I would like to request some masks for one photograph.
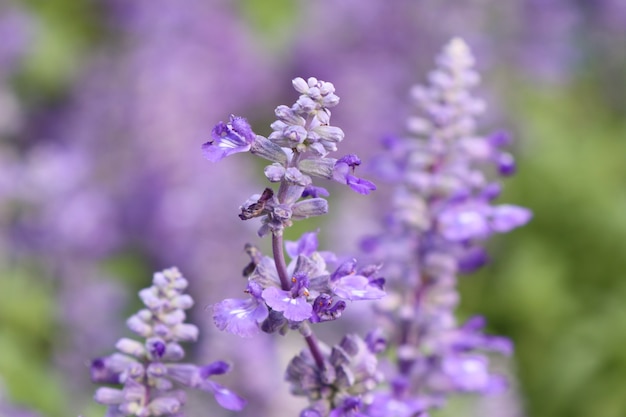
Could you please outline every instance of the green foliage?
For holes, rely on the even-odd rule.
[[[529,414],[535,417],[619,417],[626,408],[626,400],[619,388],[626,384],[626,354],[622,348],[626,340],[626,302],[626,249],[622,243],[626,238],[625,198],[626,194],[626,124],[614,119],[596,94],[580,86],[547,91],[525,87],[510,90],[516,96],[511,113],[520,121],[518,136],[521,158],[519,175],[507,183],[503,201],[527,205],[534,211],[534,218],[528,226],[507,236],[497,238],[492,251],[497,262],[478,276],[468,278],[462,283],[463,303],[466,310],[485,312],[496,333],[511,335],[516,343],[516,359]]]
[[[9,394],[16,402],[26,404],[51,415],[61,415],[64,408],[61,386],[50,366],[50,348],[58,333],[55,322],[54,293],[49,282],[42,282],[33,275],[21,270],[4,270],[0,274],[0,353],[0,377]]]

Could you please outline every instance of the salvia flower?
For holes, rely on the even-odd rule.
[[[290,277],[289,289],[283,290],[274,259],[260,255],[258,248],[253,250],[255,266],[248,277],[248,286],[246,291],[250,296],[245,299],[227,299],[213,305],[213,318],[218,328],[243,337],[250,337],[261,331],[272,333],[279,330],[284,332],[289,327],[295,327],[307,320],[314,323],[334,320],[340,317],[347,305],[347,301],[368,300],[380,299],[386,295],[383,289],[384,279],[377,276],[379,265],[368,265],[359,269],[354,259],[342,263],[333,271],[329,270],[328,263],[336,262],[336,256],[328,252],[317,252],[317,232],[307,232],[296,242],[287,241],[285,246],[291,259],[286,269]]]
[[[306,80],[298,77],[291,82],[300,96],[293,106],[278,106],[275,111],[277,119],[271,126],[273,131],[268,138],[251,133],[249,125],[235,126],[237,118],[231,117],[231,125],[221,122],[214,130],[214,140],[205,145],[205,152],[209,160],[216,161],[229,154],[222,149],[248,151],[271,162],[263,171],[268,182],[279,184],[277,192],[269,187],[249,198],[240,208],[240,220],[260,218],[262,225],[258,232],[259,236],[272,235],[272,257],[266,257],[252,245],[245,246],[252,261],[243,269],[248,281],[247,289],[248,299],[225,299],[213,306],[213,319],[218,328],[246,338],[259,332],[284,334],[291,330],[297,330],[305,340],[309,350],[294,358],[286,376],[293,384],[293,393],[309,397],[310,406],[302,412],[302,416],[328,416],[337,417],[360,416],[363,408],[362,395],[376,386],[376,358],[366,343],[356,336],[346,336],[340,345],[330,350],[317,341],[310,324],[335,320],[340,317],[350,301],[379,299],[385,296],[383,278],[378,277],[379,265],[369,265],[358,268],[354,259],[340,264],[333,270],[329,265],[337,262],[337,257],[329,252],[318,252],[317,232],[306,233],[296,242],[283,242],[283,231],[295,221],[326,214],[328,210],[327,191],[313,183],[314,177],[336,181],[361,194],[368,194],[377,187],[371,182],[355,176],[355,169],[362,161],[353,154],[337,159],[328,156],[345,137],[342,129],[330,125],[331,108],[339,103],[333,84],[312,77]],[[291,259],[287,264],[285,251]]]
[[[231,115],[228,123],[221,122],[214,127],[211,133],[212,139],[204,144],[202,148],[206,158],[214,162],[216,162],[234,153],[249,151],[256,137],[247,121],[244,118]]]
[[[109,416],[178,416],[187,399],[182,388],[187,387],[210,392],[221,406],[230,410],[241,410],[247,402],[230,390],[211,380],[212,376],[227,373],[230,365],[220,360],[204,366],[178,362],[186,356],[181,342],[197,341],[199,329],[194,325],[185,323],[185,311],[194,305],[192,298],[184,292],[189,282],[174,267],[154,274],[152,286],[140,291],[139,295],[146,308],[127,319],[128,328],[144,340],[122,338],[115,345],[119,353],[93,360],[91,366],[91,377],[94,382],[118,385],[118,387],[102,387],[97,389],[94,398],[98,402],[109,406]]]
[[[493,203],[500,193],[500,184],[488,179],[490,175],[510,176],[516,169],[513,157],[502,149],[510,143],[510,136],[501,132],[488,136],[476,134],[476,117],[484,110],[484,104],[471,95],[471,90],[480,80],[473,68],[474,60],[466,44],[460,39],[453,39],[437,58],[437,68],[430,73],[428,86],[415,86],[410,92],[420,112],[408,121],[409,138],[386,139],[386,154],[376,159],[374,166],[382,176],[396,185],[391,212],[386,221],[384,233],[367,239],[363,248],[385,260],[385,274],[394,295],[377,309],[387,322],[388,347],[394,354],[395,370],[389,377],[389,388],[376,393],[366,414],[373,416],[412,416],[442,405],[450,394],[462,392],[489,393],[504,388],[505,382],[501,377],[490,372],[487,351],[509,355],[513,345],[506,338],[487,336],[483,333],[484,319],[475,316],[460,327],[454,317],[459,298],[456,285],[458,273],[475,271],[489,261],[482,244],[494,234],[508,232],[528,222],[532,216],[528,209],[508,204],[498,205]]]

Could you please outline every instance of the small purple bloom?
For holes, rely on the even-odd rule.
[[[362,406],[361,400],[356,397],[346,397],[342,402],[340,406],[330,411],[329,417],[367,417],[366,415],[359,412]]]
[[[328,191],[322,187],[318,187],[311,184],[310,184],[305,187],[301,197],[304,198],[309,197],[316,198],[323,197],[327,197],[330,195]]]
[[[498,171],[501,175],[506,176],[511,176],[515,174],[516,170],[516,164],[514,158],[508,153],[499,153],[496,158],[496,162],[498,167]]]
[[[146,341],[146,346],[150,355],[156,359],[161,359],[166,351],[166,345],[162,339],[158,338],[151,338]]]
[[[484,248],[480,247],[473,247],[466,252],[459,258],[458,263],[459,272],[467,274],[472,273],[476,271],[481,268],[488,263],[490,259],[487,253]]]
[[[330,277],[330,285],[334,294],[341,298],[349,300],[372,300],[379,299],[385,296],[386,294],[381,287],[383,281],[376,279],[372,280],[364,275],[358,275],[355,270],[356,260],[345,261]]]
[[[205,391],[211,392],[214,396],[217,402],[224,408],[229,410],[238,411],[242,410],[247,405],[247,401],[223,386],[210,380],[205,380],[198,388]]]
[[[438,217],[438,223],[442,236],[449,240],[456,242],[479,238],[479,239],[486,238],[489,234],[490,230],[487,218],[489,207],[482,204],[470,205],[453,206],[443,211]]]
[[[213,162],[217,162],[230,155],[236,153],[249,151],[256,137],[246,119],[237,116],[231,115],[228,124],[221,122],[216,125],[211,132],[212,139],[202,145],[202,149],[206,158]]]
[[[218,303],[213,306],[213,316],[215,324],[219,329],[244,337],[249,337],[253,336],[259,332],[259,324],[267,318],[268,314],[268,310],[264,302],[256,295],[258,288],[252,291],[251,287],[259,285],[251,281],[248,291],[251,293],[252,297],[247,299],[226,299]]]
[[[350,168],[355,169],[357,165],[358,166],[361,165],[361,161],[359,157],[357,155],[353,154],[349,154],[342,157],[338,160],[337,159],[337,164],[339,163],[343,163],[347,164]]]
[[[213,375],[219,375],[227,373],[230,369],[230,365],[223,361],[217,361],[202,367],[199,370],[201,378],[205,379]]]
[[[450,380],[455,389],[466,392],[482,392],[486,393],[491,392],[491,376],[488,369],[488,361],[485,357],[478,355],[457,355],[445,357],[442,366],[442,370]]]
[[[346,307],[346,303],[341,300],[338,301],[333,304],[333,298],[327,294],[321,294],[313,301],[313,312],[310,321],[314,323],[333,320],[339,318]]]
[[[336,161],[332,174],[334,180],[342,184],[346,184],[353,190],[361,194],[367,195],[376,188],[375,184],[367,180],[355,176],[351,174],[356,166],[360,164],[360,161],[356,155],[348,155]]]
[[[490,135],[487,139],[488,141],[493,147],[498,148],[506,146],[511,144],[512,140],[511,136],[508,132],[504,131],[499,131]]]
[[[525,208],[513,205],[500,205],[493,208],[491,219],[491,227],[495,232],[504,233],[508,232],[518,227],[525,225],[532,217],[532,212]]]

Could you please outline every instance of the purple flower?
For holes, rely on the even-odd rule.
[[[339,318],[346,307],[346,303],[341,300],[338,301],[333,304],[333,298],[327,294],[321,294],[313,301],[313,312],[310,321],[314,323],[333,320]]]
[[[457,242],[473,239],[484,239],[489,235],[490,231],[489,225],[487,217],[490,211],[490,207],[484,204],[464,204],[462,205],[453,205],[441,213],[438,217],[438,223],[442,236],[449,240]]]
[[[491,216],[491,221],[490,226],[495,232],[502,233],[506,233],[518,227],[525,225],[532,217],[532,212],[526,208],[512,205],[500,205],[494,207]]]
[[[340,406],[330,411],[329,417],[368,417],[364,414],[359,412],[362,406],[361,398],[355,397],[347,397],[342,401]]]
[[[502,379],[490,373],[488,357],[476,352],[484,350],[510,354],[512,346],[507,338],[488,336],[483,333],[484,320],[475,317],[462,326],[457,325],[454,311],[460,299],[456,286],[458,273],[474,271],[488,262],[488,256],[481,243],[493,234],[507,232],[526,223],[532,215],[527,209],[509,205],[494,206],[492,202],[500,195],[500,186],[488,178],[482,168],[488,163],[496,163],[500,175],[514,174],[515,166],[512,156],[500,149],[510,141],[504,132],[481,138],[475,131],[475,118],[485,106],[470,94],[480,77],[473,69],[474,60],[466,44],[460,39],[453,39],[437,59],[437,68],[429,74],[429,85],[413,87],[412,94],[420,113],[408,121],[411,138],[389,142],[387,159],[378,164],[387,178],[397,182],[395,198],[382,235],[369,239],[367,246],[385,262],[387,274],[395,291],[415,295],[403,298],[384,313],[392,325],[388,330],[391,347],[398,354],[392,394],[377,394],[367,411],[372,417],[383,416],[405,417],[423,413],[432,408],[441,406],[448,396],[456,392],[490,392],[502,386]],[[341,276],[342,290],[352,291],[360,285],[348,264],[333,275]],[[350,167],[348,161],[338,162],[335,169],[348,174]]]
[[[353,190],[361,194],[367,195],[376,188],[375,184],[367,180],[352,175],[356,166],[360,164],[360,161],[356,155],[347,155],[337,161],[333,169],[332,176],[334,180],[342,184],[346,184]]]
[[[228,124],[221,122],[214,127],[211,133],[212,139],[202,145],[202,149],[206,158],[213,162],[217,162],[230,155],[236,153],[249,151],[256,137],[246,119],[237,116],[231,115]]]
[[[174,363],[184,358],[184,351],[178,342],[197,340],[198,330],[195,326],[184,323],[185,315],[182,309],[189,309],[193,304],[193,300],[187,295],[182,293],[188,284],[176,268],[171,268],[154,274],[152,286],[140,291],[140,297],[146,307],[133,316],[128,323],[131,330],[146,338],[145,344],[134,339],[122,338],[117,342],[116,347],[120,352],[107,357],[94,360],[91,367],[92,381],[106,383],[123,384],[122,389],[102,387],[97,390],[94,397],[96,401],[109,406],[113,415],[157,416],[178,414],[185,401],[184,394],[173,389],[175,383],[185,386],[211,392],[222,407],[232,410],[241,410],[247,402],[231,391],[208,379],[212,376],[227,373],[230,366],[221,360],[201,367],[188,363]]]
[[[349,260],[340,265],[330,278],[330,286],[334,294],[341,298],[349,300],[371,300],[380,299],[387,294],[381,289],[381,282],[377,280],[371,280],[368,276],[357,274],[356,267],[356,260]]]
[[[209,392],[213,394],[216,400],[223,408],[238,411],[243,409],[246,404],[245,400],[230,390],[220,384],[208,379],[214,375],[223,374],[229,370],[229,366],[223,362],[219,361],[202,367],[198,367],[193,365],[181,364],[168,365],[166,373],[169,377],[183,385]]]
[[[318,187],[311,184],[306,186],[302,194],[302,198],[311,197],[313,198],[326,197],[330,195],[328,191],[322,187]]]
[[[488,368],[488,359],[481,355],[469,355],[464,354],[460,355],[451,355],[444,358],[442,365],[442,370],[448,379],[453,389],[464,392],[472,392],[489,393],[496,392],[502,388],[501,379],[491,375]]]
[[[285,242],[285,248],[289,256],[293,259],[297,258],[300,255],[304,255],[309,257],[317,250],[318,244],[317,236],[317,232],[307,232],[302,235],[299,240],[295,242],[289,241]]]
[[[267,307],[261,298],[261,290],[260,285],[254,282],[250,282],[248,286],[248,291],[252,296],[247,299],[226,299],[218,303],[213,306],[213,317],[215,325],[221,330],[243,337],[251,337],[255,335],[260,331],[259,326],[268,316],[268,311]]]
[[[291,321],[298,322],[306,320],[310,318],[312,314],[312,307],[307,300],[309,293],[306,287],[310,284],[305,274],[297,273],[292,279],[292,287],[290,291],[281,290],[275,287],[270,287],[263,290],[262,296],[268,306],[275,310],[283,313],[284,317]]]

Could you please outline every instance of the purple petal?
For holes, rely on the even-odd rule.
[[[247,401],[223,386],[215,382],[207,380],[201,384],[200,389],[213,393],[217,402],[224,408],[230,410],[239,411],[243,409],[247,403]]]
[[[512,176],[516,171],[516,164],[513,156],[507,153],[502,153],[497,156],[496,162],[498,167],[498,172],[503,176]]]
[[[443,236],[450,241],[462,241],[477,238],[483,238],[487,237],[489,233],[489,229],[487,221],[485,217],[484,209],[482,208],[470,208],[466,209],[454,208],[445,211],[439,215],[438,220],[440,229]]]
[[[458,261],[458,267],[460,272],[463,273],[468,274],[476,271],[488,263],[490,259],[487,253],[483,248],[476,247],[471,249],[464,253]]]
[[[477,355],[467,355],[465,356],[455,356],[447,357],[443,360],[442,367],[444,372],[451,380],[453,384],[457,389],[468,392],[485,392],[489,389],[491,377],[488,372],[488,362],[485,357]]]
[[[248,299],[227,299],[213,306],[213,317],[215,324],[219,329],[244,337],[251,337],[259,332],[258,324],[267,318],[268,312],[267,308],[264,303],[260,303],[254,298]]]
[[[305,297],[292,298],[289,292],[281,290],[275,287],[268,287],[263,292],[263,298],[266,302],[268,306],[277,311],[283,312],[283,314],[288,320],[295,321],[302,321],[310,318],[312,314],[312,306],[307,302]]]
[[[353,154],[349,154],[340,158],[337,162],[337,164],[342,163],[346,164],[353,169],[361,164],[361,160],[360,159],[357,155]]]
[[[322,187],[319,187],[311,185],[307,185],[304,190],[301,197],[304,198],[308,197],[317,198],[322,197],[326,197],[330,195],[328,191]]]
[[[256,134],[252,130],[250,125],[245,118],[237,116],[231,115],[230,118],[230,123],[234,131],[244,138],[246,142],[251,144],[256,138]]]
[[[213,129],[211,133],[212,139],[201,146],[205,157],[211,161],[216,162],[232,154],[240,152],[247,152],[250,148],[256,137],[252,131],[250,126],[245,119],[235,116],[231,116],[229,125],[222,122],[218,123]]]
[[[202,367],[199,370],[201,378],[205,379],[213,375],[219,375],[227,373],[230,369],[230,365],[223,361],[217,361]]]
[[[355,177],[351,175],[347,175],[347,185],[354,191],[361,194],[366,195],[372,191],[376,190],[375,184],[367,180],[360,178]]]
[[[493,146],[497,148],[505,146],[511,144],[512,140],[511,136],[508,132],[504,131],[498,131],[488,137],[488,142]]]
[[[293,259],[297,258],[300,255],[304,255],[308,257],[312,255],[316,250],[318,246],[317,232],[307,232],[302,235],[298,241],[285,241],[285,247],[288,255]]]
[[[350,172],[350,168],[348,164],[344,163],[337,162],[333,169],[332,176],[333,180],[338,182],[342,184],[347,184],[347,177]]]
[[[532,212],[525,208],[512,205],[502,205],[494,207],[491,219],[491,229],[500,233],[505,233],[510,231],[527,223],[532,217]]]
[[[331,283],[334,293],[339,297],[350,300],[373,300],[382,298],[387,294],[377,286],[371,285],[369,279],[363,276],[357,275],[347,275]]]

